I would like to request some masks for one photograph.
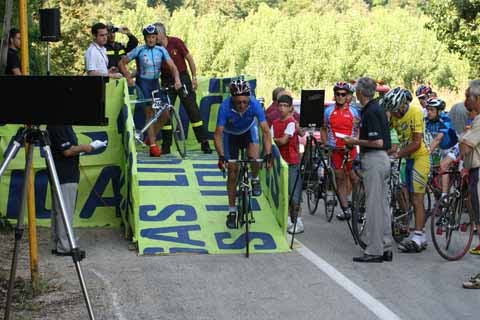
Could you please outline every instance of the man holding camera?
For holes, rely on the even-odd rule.
[[[110,24],[107,27],[108,34],[107,37],[107,42],[105,46],[107,51],[108,63],[108,67],[109,69],[113,67],[118,68],[118,64],[122,56],[126,55],[129,52],[138,46],[138,40],[130,31],[127,27],[116,27]],[[118,32],[125,35],[129,38],[126,46],[119,42],[115,41],[117,31]]]
[[[73,221],[76,203],[78,186],[80,176],[79,167],[79,155],[92,152],[98,149],[107,147],[107,141],[96,140],[88,144],[78,144],[78,140],[73,130],[72,126],[58,126],[47,126],[47,131],[50,139],[52,155],[57,173],[68,219],[69,220],[64,222],[73,227]],[[67,233],[62,216],[59,202],[52,190],[51,234],[53,243],[52,254],[59,256],[66,256],[71,255],[71,249]]]
[[[184,42],[180,39],[175,37],[167,36],[165,27],[161,22],[154,23],[158,31],[157,40],[157,44],[165,48],[169,54],[178,70],[181,82],[185,86],[186,91],[175,92],[170,95],[171,103],[174,104],[177,97],[178,96],[187,113],[197,140],[200,144],[202,151],[207,154],[212,153],[208,140],[207,131],[203,123],[198,105],[196,99],[196,95],[195,91],[197,88],[196,67],[192,56],[188,50]],[[166,124],[163,128],[162,135],[163,139],[162,144],[162,152],[165,154],[169,153],[170,147],[172,143],[172,125]],[[174,78],[167,64],[163,62],[161,76],[162,86],[172,86],[174,83]],[[192,77],[188,73],[187,65],[185,61],[187,61]]]

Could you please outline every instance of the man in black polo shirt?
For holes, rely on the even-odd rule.
[[[363,256],[352,258],[356,262],[380,262],[393,260],[391,248],[393,240],[391,230],[391,215],[387,198],[388,184],[390,173],[390,162],[386,150],[390,149],[391,144],[388,121],[385,112],[373,98],[375,94],[376,84],[373,79],[365,77],[357,80],[356,91],[357,98],[362,107],[360,134],[359,138],[346,137],[345,141],[349,144],[360,146],[362,173],[366,196],[366,217],[367,245]]]
[[[57,173],[64,202],[69,225],[73,227],[73,220],[75,209],[79,179],[80,175],[79,168],[79,154],[88,153],[100,148],[107,147],[107,141],[102,141],[96,140],[88,144],[84,144],[78,145],[78,140],[71,126],[47,126],[47,131],[50,139],[52,154]],[[62,217],[60,207],[58,200],[55,196],[52,188],[52,200],[53,198],[51,217],[51,232],[53,243],[52,253],[61,256],[70,255],[71,250],[65,226]]]
[[[20,31],[16,28],[12,28],[9,32],[8,42],[8,46],[7,61],[5,72],[6,75],[22,75],[21,70],[21,64],[18,51],[20,48]]]

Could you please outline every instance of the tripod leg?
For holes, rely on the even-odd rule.
[[[25,130],[24,128],[20,128],[17,132],[17,133],[14,139],[12,147],[5,157],[5,158],[1,165],[0,166],[0,177],[1,177],[11,161],[14,159],[18,151],[21,147],[23,143]]]
[[[20,210],[17,217],[17,224],[15,230],[15,238],[12,261],[11,264],[10,276],[5,311],[5,315],[4,319],[8,320],[10,315],[10,311],[16,275],[16,270],[17,266],[19,249],[21,240],[23,236],[24,226],[24,215],[26,206],[29,177],[30,172],[29,168],[33,165],[33,159],[34,145],[29,143],[27,150],[27,159],[25,167],[25,172],[23,184],[22,189],[22,194]],[[16,151],[13,149],[21,147],[15,145],[9,154],[14,154]],[[15,143],[19,143],[16,140]],[[13,158],[12,156],[9,161]]]
[[[73,231],[70,225],[66,211],[66,207],[61,190],[60,185],[51,150],[49,144],[46,143],[48,138],[43,136],[44,141],[42,141],[43,146],[46,156],[47,166],[51,177],[52,187],[57,198],[61,213],[62,218],[65,228],[70,246],[72,250],[72,258],[75,265],[76,270],[82,290],[90,319],[94,319],[93,309],[89,298],[80,263],[83,258],[77,245],[73,236]]]

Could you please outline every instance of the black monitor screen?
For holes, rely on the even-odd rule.
[[[314,127],[319,128],[323,126],[324,107],[325,95],[325,91],[318,89],[311,90],[302,90],[301,94],[300,117],[300,127]]]

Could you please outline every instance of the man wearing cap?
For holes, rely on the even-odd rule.
[[[110,24],[107,27],[108,34],[107,37],[107,42],[105,46],[107,52],[108,62],[108,66],[109,70],[112,67],[118,68],[118,64],[121,58],[133,49],[138,46],[138,40],[130,31],[127,27],[116,27]],[[115,41],[117,31],[118,32],[125,35],[129,38],[126,46],[119,42]]]

